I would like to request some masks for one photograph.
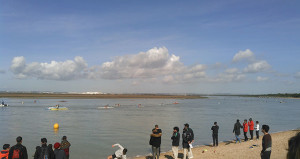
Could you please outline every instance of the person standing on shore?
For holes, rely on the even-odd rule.
[[[256,128],[255,126],[256,134],[256,140],[259,140],[259,121],[256,121]]]
[[[69,149],[71,145],[67,139],[67,137],[65,136],[62,137],[61,146],[60,144],[61,147],[60,148],[65,151],[67,159],[69,159]]]
[[[288,148],[287,159],[299,159],[300,157],[300,132],[298,132],[295,136],[291,137],[288,142]]]
[[[254,127],[254,123],[252,119],[253,118],[250,118],[248,123],[251,139],[250,137],[250,141],[253,141],[253,135]]]
[[[150,134],[150,143],[152,146],[153,159],[159,159],[160,152],[161,138],[162,134],[162,130],[160,129],[159,129],[158,125],[155,125],[155,128],[152,130],[152,134]]]
[[[267,125],[262,125],[262,131],[264,135],[262,139],[262,144],[261,159],[270,159],[272,146],[272,140],[271,135],[267,132],[269,132],[269,126]]]
[[[236,140],[236,144],[238,140],[240,144],[241,142],[241,141],[239,137],[240,133],[240,129],[243,128],[239,120],[238,118],[236,122],[234,125],[233,133],[235,134]]]
[[[8,159],[9,152],[10,146],[9,144],[4,144],[3,147],[3,149],[0,153],[0,159]]]
[[[20,136],[19,135],[16,139],[17,144],[11,147],[9,151],[9,154],[8,159],[18,158],[21,159],[28,159],[28,156],[26,147],[22,145],[22,137]]]
[[[214,122],[214,124],[211,128],[212,132],[213,144],[213,146],[218,146],[218,135],[219,125],[218,127],[217,122]]]
[[[64,151],[65,150],[60,149],[60,143],[56,142],[54,145],[54,149],[56,149],[54,151],[55,159],[66,159],[66,155]]]
[[[173,130],[173,134],[171,138],[172,140],[172,149],[174,157],[174,159],[178,159],[178,149],[180,140],[180,136],[179,129],[178,127],[174,127]]]
[[[41,146],[37,146],[36,149],[34,156],[34,159],[55,159],[55,156],[53,151],[52,146],[51,144],[47,145],[47,140],[46,138],[42,138],[41,141]]]
[[[186,156],[188,152],[188,159],[193,158],[193,156],[191,148],[192,144],[194,141],[194,134],[192,129],[190,127],[189,129],[189,124],[187,123],[183,125],[186,127],[184,127],[182,136],[183,140],[182,147],[183,145],[184,155],[184,159],[186,159]]]
[[[248,128],[247,119],[245,119],[243,125],[244,139],[245,137],[244,141],[248,141],[247,132],[248,132]]]

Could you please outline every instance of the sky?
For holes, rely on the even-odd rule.
[[[112,0],[108,1],[91,0],[83,1],[79,0],[49,1],[13,1],[5,0],[0,2],[0,91],[37,91],[70,92],[138,93],[188,93],[211,94],[220,93],[243,94],[290,93],[300,93],[300,1],[280,1],[276,0],[258,1],[219,0],[213,1],[184,1],[170,0],[160,1],[156,0],[148,1],[133,0],[129,1]]]

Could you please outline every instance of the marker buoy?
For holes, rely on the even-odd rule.
[[[56,122],[53,126],[54,129],[58,129],[59,128],[59,124],[57,123]]]

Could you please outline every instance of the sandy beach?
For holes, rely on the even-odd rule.
[[[205,146],[194,147],[192,151],[193,151],[194,159],[217,159],[221,158],[228,159],[235,159],[239,158],[246,159],[260,159],[260,154],[262,147],[261,148],[262,142],[262,135],[259,140],[255,140],[251,141],[243,142],[240,144],[235,144],[235,141],[228,141],[219,143],[219,147]],[[300,130],[292,130],[288,131],[274,133],[271,133],[272,139],[272,150],[271,159],[282,159],[286,158],[287,151],[288,145],[288,140],[298,132],[300,132]],[[160,159],[173,159],[173,155],[171,151],[166,153],[161,153]],[[152,159],[152,156],[143,156],[141,157],[137,157],[134,159]],[[179,152],[179,158],[182,159],[183,157],[183,152],[181,149]]]

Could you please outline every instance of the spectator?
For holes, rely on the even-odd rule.
[[[36,151],[34,155],[34,159],[41,159],[39,158],[46,159],[44,158],[51,159],[55,159],[54,153],[52,147],[52,145],[51,144],[47,145],[47,140],[46,138],[42,138],[41,141],[41,146],[37,146],[36,149]]]
[[[247,119],[245,119],[243,125],[244,139],[245,137],[244,141],[248,141],[247,132],[248,132],[248,128]]]
[[[213,142],[213,146],[218,146],[218,135],[219,125],[218,127],[217,122],[214,122],[214,126],[211,127],[212,133]]]
[[[152,147],[153,159],[159,159],[160,153],[161,138],[162,134],[162,130],[160,128],[159,130],[158,124],[157,126],[156,124],[154,129],[152,129],[152,134],[149,136],[151,137],[150,140]]]
[[[67,159],[69,159],[69,154],[70,156],[69,151],[71,145],[67,139],[67,138],[68,137],[64,136],[63,135],[61,145],[61,149],[65,151]]]
[[[288,141],[288,148],[287,159],[300,159],[300,132],[298,133]]]
[[[252,119],[253,118],[250,118],[248,123],[251,139],[250,137],[250,141],[253,141],[253,135],[254,127],[254,123]]]
[[[264,135],[262,139],[262,144],[261,159],[270,159],[272,146],[272,140],[271,135],[267,132],[269,132],[269,126],[267,125],[262,125],[262,131]]]
[[[9,144],[4,144],[3,147],[3,149],[0,153],[0,159],[8,159],[9,152],[10,146]]]
[[[243,127],[240,122],[238,118],[234,126],[233,133],[235,134],[236,140],[236,144],[238,140],[239,142],[240,144],[241,142],[241,141],[239,137],[240,133],[240,129],[243,128]]]
[[[23,159],[28,159],[28,156],[26,147],[22,145],[22,137],[20,136],[19,135],[16,139],[17,144],[13,146],[10,148],[9,153],[8,159],[12,159],[16,158]]]
[[[174,157],[174,159],[178,159],[178,149],[180,140],[180,136],[179,129],[178,127],[174,127],[173,130],[173,134],[171,138],[172,140],[172,149]]]

